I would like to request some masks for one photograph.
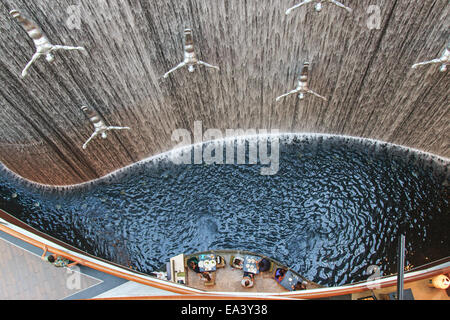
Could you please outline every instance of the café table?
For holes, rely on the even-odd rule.
[[[302,283],[300,282],[304,281],[290,270],[288,270],[280,283],[283,287],[290,291],[291,291],[295,290],[291,287],[294,286],[299,282]]]
[[[258,274],[259,272],[258,264],[257,263],[260,259],[259,257],[247,255],[244,258],[243,271],[246,272],[254,274]]]
[[[207,254],[200,254],[199,257],[199,261],[198,265],[200,272],[207,272],[216,271],[216,258],[215,254],[211,253]]]

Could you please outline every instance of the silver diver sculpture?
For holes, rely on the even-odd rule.
[[[53,62],[55,58],[53,51],[60,50],[78,50],[82,51],[86,54],[85,48],[81,47],[75,47],[59,45],[54,45],[50,43],[48,39],[37,25],[37,24],[25,17],[17,10],[11,10],[10,15],[18,21],[22,27],[33,41],[36,48],[36,51],[32,57],[31,61],[27,64],[22,73],[22,79],[28,74],[28,70],[35,61],[41,56],[45,55],[46,59],[49,63]]]
[[[86,149],[88,144],[90,143],[93,138],[100,134],[103,139],[107,139],[107,131],[112,130],[130,130],[130,128],[129,127],[107,126],[105,124],[101,119],[101,118],[97,111],[92,108],[90,108],[86,106],[82,106],[81,108],[89,120],[93,125],[95,130],[94,132],[88,140],[84,143],[83,148],[84,149]]]
[[[300,75],[298,79],[298,83],[297,88],[277,98],[276,101],[278,101],[284,97],[288,96],[292,94],[298,94],[299,99],[302,100],[305,98],[305,94],[309,93],[326,101],[327,101],[327,99],[313,91],[308,88],[309,72],[309,62],[305,62],[302,70]]]
[[[327,2],[331,3],[346,10],[350,13],[354,12],[353,11],[352,9],[348,7],[337,1],[333,0],[321,0],[315,4],[315,9],[318,13],[319,12],[321,11],[323,7],[322,3]],[[318,0],[304,0],[304,1],[290,8],[286,11],[286,15],[288,15],[294,10],[302,6]]]
[[[203,65],[207,67],[212,68],[219,70],[219,67],[211,65],[205,62],[198,60],[197,56],[195,52],[192,31],[191,29],[185,29],[184,32],[185,39],[184,42],[184,61],[169,71],[164,75],[164,78],[168,78],[169,74],[184,66],[188,66],[188,72],[195,72],[195,65]]]
[[[441,57],[437,59],[435,59],[428,61],[423,62],[414,64],[411,68],[415,69],[420,66],[424,65],[433,64],[442,64],[441,68],[440,66],[440,71],[442,72],[446,72],[447,70],[447,65],[449,64],[450,60],[450,43],[449,43],[443,53]]]

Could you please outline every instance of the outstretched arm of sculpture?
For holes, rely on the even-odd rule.
[[[287,96],[298,93],[300,91],[296,89],[294,90],[293,90],[283,95],[278,97],[277,99],[276,97],[276,101],[278,101]]]
[[[131,128],[127,127],[111,126],[109,127],[107,127],[106,130],[131,130]]]
[[[26,66],[22,72],[22,78],[26,77],[28,73],[28,70],[31,66],[41,55],[40,53],[35,53],[32,58],[31,60]]]
[[[423,65],[434,64],[442,63],[442,60],[440,59],[434,59],[432,60],[419,63],[413,65],[412,68],[415,69],[418,67]]]
[[[212,68],[219,70],[220,70],[219,67],[211,65],[205,62],[199,60],[197,63],[198,64],[203,65],[207,67]]]
[[[290,8],[286,11],[286,15],[288,15],[294,10],[300,7],[313,1],[314,0],[304,0],[304,1]]]
[[[169,71],[164,75],[164,78],[166,78],[170,75],[169,74],[185,66],[186,64],[185,62],[181,62],[181,63]]]
[[[334,0],[330,0],[330,2],[331,2],[337,6],[338,6],[346,10],[350,13],[354,12],[353,11],[352,9],[346,6],[339,2]]]
[[[430,64],[442,64],[440,71],[443,72],[447,71],[447,65],[449,64],[450,60],[450,44],[448,44],[447,47],[442,54],[442,55],[440,58],[432,60],[414,64],[411,68],[415,69],[419,66]]]
[[[65,45],[53,45],[52,48],[54,50],[76,50],[83,51],[84,54],[87,54],[87,52],[85,48],[83,47],[63,46]]]
[[[328,100],[324,97],[311,90],[307,90],[307,92],[326,101]]]

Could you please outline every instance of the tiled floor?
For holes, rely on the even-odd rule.
[[[43,260],[39,256],[0,238],[0,300],[55,300],[62,299],[95,285],[102,281],[79,273],[76,266],[72,269],[62,268],[58,268]]]

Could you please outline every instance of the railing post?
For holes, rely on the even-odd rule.
[[[402,233],[400,236],[399,240],[398,253],[398,263],[397,284],[397,300],[403,300],[404,282],[404,276],[405,254],[405,240],[406,236]]]

